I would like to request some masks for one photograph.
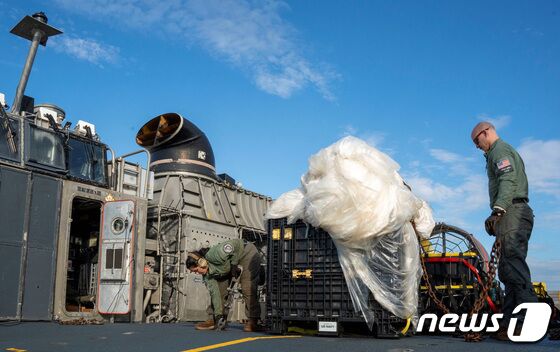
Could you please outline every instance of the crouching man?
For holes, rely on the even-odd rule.
[[[245,303],[248,320],[244,327],[245,332],[257,331],[257,323],[260,316],[260,308],[257,295],[257,287],[259,278],[261,258],[256,247],[251,243],[241,239],[235,239],[226,241],[208,248],[203,248],[197,251],[189,252],[186,264],[188,270],[202,275],[209,291],[213,310],[213,319],[197,324],[196,328],[200,330],[205,329],[215,329],[219,320],[223,315],[223,300],[225,295],[223,283],[235,278],[239,277],[242,292]]]

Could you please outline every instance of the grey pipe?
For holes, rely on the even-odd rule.
[[[152,290],[147,290],[143,303],[143,311],[145,312],[146,309],[150,301],[152,294]]]
[[[115,190],[116,192],[116,182],[115,175],[116,175],[115,171],[117,167],[115,160],[115,154],[113,150],[109,147],[107,147],[107,149],[111,154],[111,165],[112,165],[111,169],[111,173],[112,174],[108,175],[111,189]]]
[[[11,112],[15,114],[19,114],[21,105],[22,98],[25,90],[34,61],[36,54],[38,46],[42,39],[45,34],[44,32],[38,29],[34,29],[32,42],[29,51],[19,84],[18,85]]]

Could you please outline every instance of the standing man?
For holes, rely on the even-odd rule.
[[[538,301],[532,285],[529,267],[526,262],[528,243],[532,231],[534,218],[532,209],[529,205],[528,190],[528,183],[523,161],[518,153],[508,144],[499,138],[494,126],[488,122],[479,122],[472,131],[471,138],[475,145],[485,153],[487,174],[489,179],[489,187],[490,205],[492,212],[485,222],[485,228],[489,235],[497,237],[501,242],[500,258],[498,268],[499,279],[505,285],[505,297],[502,311],[504,315],[500,329],[495,337],[500,340],[508,340],[507,329],[514,309],[521,303]],[[516,317],[519,321],[523,321],[523,316]],[[522,327],[518,322],[517,331]]]
[[[245,302],[248,321],[244,326],[244,331],[248,332],[257,331],[257,323],[260,316],[260,308],[257,295],[257,287],[259,280],[261,265],[261,259],[257,249],[253,244],[242,239],[235,239],[223,242],[208,248],[204,248],[195,252],[189,252],[186,264],[188,270],[202,275],[210,293],[214,316],[212,320],[201,323],[196,326],[198,330],[215,328],[218,321],[223,315],[223,289],[220,291],[220,281],[239,277],[242,292]]]

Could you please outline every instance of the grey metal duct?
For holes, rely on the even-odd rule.
[[[166,113],[153,118],[142,127],[137,134],[136,139],[137,144],[147,149],[151,155],[151,160],[150,169],[156,174],[165,172],[184,171],[204,175],[216,179],[214,154],[209,141],[205,134],[196,126],[191,122],[176,113]]]
[[[20,80],[16,92],[11,112],[18,114],[20,111],[22,100],[29,77],[35,58],[37,50],[39,44],[45,46],[49,37],[63,33],[61,31],[47,24],[48,20],[46,16],[42,11],[31,16],[24,17],[11,31],[11,33],[31,41],[32,42],[28,54]]]

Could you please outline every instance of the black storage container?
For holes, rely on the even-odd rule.
[[[300,221],[288,226],[287,219],[268,220],[268,232],[267,323],[270,333],[286,333],[289,325],[299,325],[308,326],[319,331],[319,334],[338,335],[345,328],[363,328],[363,331],[368,331],[362,313],[354,311],[352,300],[339,261],[336,247],[329,234],[321,229],[312,227]],[[370,303],[376,317],[373,334],[378,337],[397,338],[406,324],[405,320],[396,317],[381,307],[371,296]]]
[[[426,268],[431,280],[432,285],[457,285],[472,284],[480,279],[478,273],[483,267],[476,253],[466,252],[468,253],[450,253],[442,254],[436,253],[424,256]]]

